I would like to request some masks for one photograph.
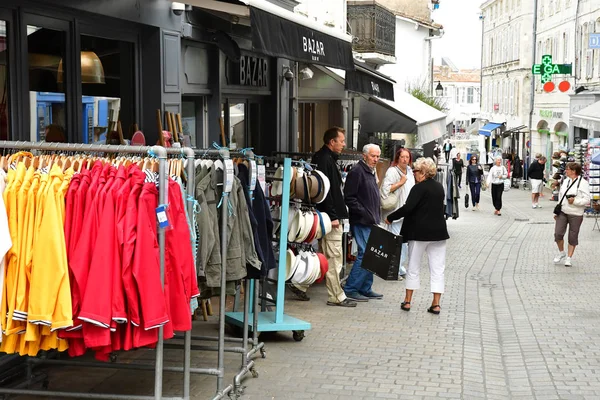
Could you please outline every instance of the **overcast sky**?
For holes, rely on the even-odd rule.
[[[433,12],[432,17],[436,23],[442,24],[444,28],[444,36],[440,39],[433,41],[433,56],[435,59],[436,65],[440,63],[441,57],[449,57],[456,66],[461,69],[472,68],[479,68],[481,63],[481,22],[479,18],[480,6],[484,0],[441,0],[439,9]]]

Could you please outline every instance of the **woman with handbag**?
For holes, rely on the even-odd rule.
[[[508,173],[506,167],[502,163],[502,157],[495,157],[495,164],[490,170],[487,177],[487,183],[491,190],[493,205],[495,209],[494,214],[501,217],[502,200],[502,196],[504,191],[505,186],[504,181],[508,177]]]
[[[405,148],[400,148],[396,153],[391,166],[387,171],[380,189],[382,213],[382,220],[385,220],[390,213],[404,205],[410,191],[415,184],[415,179],[410,165],[412,160],[411,152]],[[406,273],[406,267],[408,246],[405,242],[402,247],[399,271],[399,280],[403,280]],[[391,224],[386,228],[395,235],[399,235],[402,227],[403,218]]]
[[[578,236],[581,225],[583,221],[583,216],[585,209],[590,203],[591,195],[590,196],[589,184],[581,175],[582,171],[581,164],[574,162],[569,162],[566,166],[565,173],[567,178],[563,182],[560,189],[559,196],[560,201],[554,209],[555,229],[555,241],[559,250],[559,254],[553,260],[556,265],[564,258],[564,266],[569,267],[573,266],[571,259],[578,242]],[[565,254],[564,247],[564,236],[567,230],[567,224],[569,229],[568,240],[568,254]]]
[[[478,156],[472,155],[470,159],[467,167],[466,180],[469,186],[471,194],[471,199],[473,207],[473,211],[479,210],[480,193],[481,189],[483,173],[483,168],[478,162]]]

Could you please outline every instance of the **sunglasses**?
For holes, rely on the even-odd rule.
[[[421,172],[421,170],[417,169],[413,169],[413,172]]]

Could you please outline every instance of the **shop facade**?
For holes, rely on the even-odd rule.
[[[594,138],[600,138],[600,120],[599,116],[600,108],[600,92],[586,92],[570,95],[570,113],[571,117],[570,122],[570,131],[569,142],[571,147],[575,144],[579,143],[583,140]]]
[[[180,100],[176,89],[173,64],[178,64],[171,47],[171,43],[179,43],[181,18],[171,13],[171,2],[164,0],[153,0],[114,2],[70,1],[28,1],[6,0],[0,6],[0,139],[44,141],[49,131],[55,140],[88,143],[93,142],[98,134],[106,131],[111,123],[120,119],[125,136],[137,126],[145,131],[148,142],[157,141],[156,110]]]
[[[116,130],[116,121],[120,121],[125,140],[137,129],[144,132],[148,144],[155,143],[158,137],[157,111],[181,113],[184,131],[195,147],[207,147],[215,143],[235,148],[252,147],[260,154],[269,154],[273,151],[296,151],[298,147],[299,112],[311,107],[300,105],[299,65],[312,65],[320,71],[327,67],[354,70],[350,36],[314,22],[263,0],[239,2],[210,2],[219,9],[206,8],[206,2],[190,2],[183,14],[174,14],[171,0],[105,1],[70,1],[6,0],[0,6],[0,139],[21,140],[51,140],[86,143],[104,140],[108,131]],[[328,100],[327,115],[336,115],[346,98],[343,91]],[[328,118],[327,123],[348,126],[341,118]],[[323,99],[309,95],[303,100],[320,103]]]

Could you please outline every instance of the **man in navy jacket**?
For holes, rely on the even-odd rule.
[[[348,174],[344,188],[344,195],[346,204],[349,210],[349,219],[353,236],[358,248],[358,255],[349,275],[344,288],[347,297],[352,300],[365,302],[371,299],[381,299],[383,295],[376,293],[372,290],[373,274],[361,267],[362,262],[372,225],[380,223],[380,195],[377,181],[376,168],[381,152],[379,146],[375,144],[368,144],[363,147],[363,158]]]

